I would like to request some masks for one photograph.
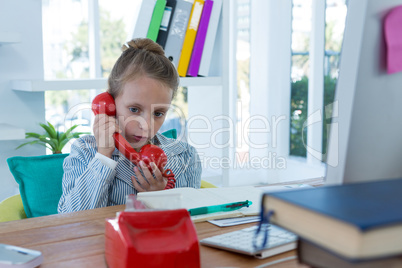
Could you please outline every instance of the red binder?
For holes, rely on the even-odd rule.
[[[119,267],[200,267],[200,263],[199,244],[194,225],[186,208],[175,210],[151,211],[122,212],[115,218],[106,220],[105,233],[105,256],[108,267],[112,268]]]

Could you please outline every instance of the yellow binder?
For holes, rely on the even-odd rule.
[[[195,0],[192,9],[184,40],[181,54],[178,66],[178,70],[179,76],[184,77],[186,76],[191,56],[194,43],[196,37],[197,31],[201,16],[204,4],[204,0]]]

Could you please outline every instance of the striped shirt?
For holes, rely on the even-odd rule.
[[[66,157],[63,164],[64,174],[63,176],[62,187],[63,192],[58,205],[58,213],[71,212],[115,205],[125,204],[126,195],[131,194],[136,194],[137,190],[133,186],[131,179],[135,174],[133,169],[134,165],[116,149],[112,155],[112,160],[105,157],[109,162],[108,164],[97,152],[96,141],[94,136],[88,135],[76,140],[72,146],[70,155]],[[162,148],[166,154],[168,159],[165,169],[171,169],[175,175],[176,181],[175,187],[187,187],[200,188],[201,180],[201,165],[199,157],[194,147],[184,142],[167,138],[161,134],[157,133],[152,142]]]

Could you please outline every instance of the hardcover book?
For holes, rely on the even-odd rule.
[[[268,193],[264,194],[262,202],[264,215],[271,211],[273,215],[269,218],[271,222],[291,231],[303,238],[347,258],[354,259],[365,259],[392,256],[402,253],[402,195],[402,179],[391,179],[378,181],[331,186],[280,192]]]
[[[367,268],[390,267],[402,267],[402,255],[393,256],[385,258],[373,259],[366,260],[354,259],[350,259],[344,258],[327,250],[308,241],[303,239],[299,239],[297,245],[297,251],[298,259],[299,263],[308,265],[312,267],[339,268],[339,267],[346,268]]]

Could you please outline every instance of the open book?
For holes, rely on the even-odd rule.
[[[252,205],[248,207],[244,207],[240,209],[226,212],[218,212],[200,215],[192,216],[193,222],[200,222],[215,219],[259,215],[261,207],[261,199],[263,191],[257,187],[251,186],[243,186],[241,187],[207,188],[198,189],[190,188],[176,188],[162,191],[150,192],[142,192],[137,194],[137,200],[141,201],[149,208],[159,209],[174,208],[184,208],[189,209],[208,206],[217,205],[248,200],[252,202]],[[174,207],[169,207],[170,204]]]

